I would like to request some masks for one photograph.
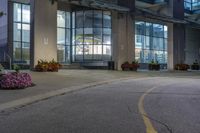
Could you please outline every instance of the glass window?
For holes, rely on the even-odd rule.
[[[22,42],[29,42],[30,44],[30,24],[22,24]]]
[[[18,3],[13,3],[13,15],[14,13],[13,20],[13,61],[19,63],[31,64],[30,63],[30,5]]]
[[[93,44],[93,29],[91,28],[85,28],[84,31],[84,44]]]
[[[157,61],[160,63],[162,63],[166,64],[167,62],[167,41],[168,33],[167,26],[159,24],[152,23],[141,21],[136,21],[135,24],[135,59],[139,61],[141,63],[148,63],[152,60]]]
[[[83,32],[83,28],[79,28],[81,29],[76,29],[76,33],[75,38],[76,44],[83,44],[83,34],[84,36]]]
[[[14,23],[13,32],[14,30],[13,34],[14,38],[14,41],[21,41],[21,31],[22,27],[21,29],[21,23]]]
[[[102,11],[95,10],[94,13],[93,17],[94,21],[94,27],[97,28],[102,28],[103,27],[102,22]]]
[[[94,39],[94,43],[95,45],[102,44],[102,28],[95,28],[93,29]]]
[[[152,23],[146,23],[146,35],[149,36],[152,34]]]
[[[104,11],[103,14],[103,27],[106,28],[111,28],[111,12],[107,11]]]
[[[164,38],[168,38],[168,27],[166,26],[164,26]]]
[[[153,36],[156,37],[163,37],[164,35],[164,33],[163,30],[164,32],[163,25],[157,24],[153,24]]]
[[[29,63],[30,57],[30,53],[29,55],[30,51],[30,43],[23,43],[22,46],[22,60],[27,62],[29,65],[30,61]]]
[[[57,49],[58,53],[57,51],[58,61],[61,63],[70,63],[71,61],[71,54],[70,56],[71,50],[71,46],[70,48],[71,42],[71,13],[69,12],[61,11],[57,11]],[[75,42],[72,43],[75,44]]]
[[[93,59],[93,56],[92,58],[93,54],[93,45],[89,44],[85,44],[84,47],[84,59],[87,60]]]
[[[135,30],[137,35],[144,35],[145,33],[145,22],[140,21],[136,21],[135,24]]]
[[[15,2],[13,6],[14,6],[13,12],[14,14],[14,21],[16,22],[20,22],[21,20],[22,13],[20,12],[22,12],[21,8],[21,4],[16,3]]]
[[[91,10],[87,11],[85,11],[85,15],[84,26],[85,28],[89,28],[93,27],[93,11]]]
[[[57,49],[58,61],[61,62],[65,62],[65,46],[63,45],[57,45]]]
[[[71,28],[71,13],[70,12],[66,12],[66,28]]]
[[[22,22],[26,23],[30,23],[30,5],[22,5]]]
[[[65,28],[65,12],[63,11],[58,11],[57,14],[57,27],[61,27]]]
[[[111,58],[111,43],[112,45],[111,38],[112,35],[111,30],[111,12],[109,11],[95,10],[85,10],[81,11],[75,11],[69,14],[65,12],[65,21],[67,21],[65,26],[65,33],[64,32],[59,30],[60,28],[64,29],[64,26],[60,26],[58,28],[58,44],[63,44],[64,39],[63,34],[65,35],[65,40],[64,44],[70,46],[71,46],[72,56],[72,61],[78,61],[91,60],[99,61],[106,60],[110,60]],[[71,23],[73,24],[68,27],[67,25],[66,27],[67,23]],[[62,21],[62,20],[58,18],[57,21]],[[60,14],[58,11],[58,16],[59,18]],[[72,16],[72,18],[68,17],[66,16]],[[57,23],[60,25],[59,22]]]
[[[17,61],[21,61],[21,43],[17,42],[14,42],[13,45],[13,56],[16,62]]]
[[[103,31],[103,44],[111,44],[111,29],[109,28],[104,28]]]
[[[76,14],[76,18],[75,22],[76,24],[76,28],[83,28],[84,16],[84,15],[83,11],[77,11]]]
[[[57,44],[61,44],[65,45],[65,29],[59,28],[57,30]]]

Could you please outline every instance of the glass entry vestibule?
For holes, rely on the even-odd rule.
[[[167,61],[167,57],[168,33],[168,29],[166,25],[159,24],[157,23],[153,23],[142,21],[135,21],[135,59],[139,61],[139,63],[143,64],[147,64],[151,62],[152,60],[159,63],[159,64],[163,64],[163,65],[166,69]]]
[[[78,11],[69,12],[63,11],[58,11],[57,14],[57,41],[58,57],[58,61],[62,63],[80,62],[103,61],[107,61],[111,60],[111,45],[112,47],[111,40],[111,12],[109,11],[95,10],[80,10]]]

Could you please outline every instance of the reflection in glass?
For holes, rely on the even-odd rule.
[[[30,23],[30,5],[22,5],[22,22],[26,23]]]
[[[70,56],[71,51],[70,47],[71,43],[71,13],[69,12],[61,11],[57,11],[57,48],[58,54],[57,52],[58,60],[61,63],[70,63],[71,59],[70,58],[71,54]]]
[[[76,24],[76,28],[83,28],[84,16],[84,15],[83,11],[77,11],[76,14],[76,18],[75,22]]]
[[[167,36],[168,32],[167,30],[167,26],[163,25],[140,21],[136,21],[135,24],[135,59],[139,61],[141,63],[148,63],[152,60],[158,61],[160,63],[167,63]]]
[[[108,11],[104,11],[103,16],[103,27],[106,28],[111,28],[111,12]]]
[[[14,23],[13,31],[15,31],[13,33],[14,41],[21,41],[21,24],[19,23]]]
[[[13,57],[15,60],[16,61],[20,61],[21,59],[21,43],[17,42],[14,42],[13,45]]]
[[[106,11],[96,10],[87,10],[85,11],[79,11],[72,13],[72,17],[74,13],[75,14],[79,16],[83,16],[80,14],[84,14],[84,18],[79,18],[75,17],[75,20],[73,17],[72,19],[76,25],[73,29],[72,34],[73,34],[72,39],[73,48],[71,49],[76,49],[75,53],[71,53],[75,56],[75,61],[90,60],[110,60],[111,58],[111,13]],[[81,27],[80,19],[84,21],[81,22],[85,25],[82,29]],[[79,27],[77,23],[80,23]],[[109,46],[104,46],[107,45]],[[82,50],[80,49],[83,48]],[[106,54],[105,56],[103,55]]]
[[[21,4],[15,3],[13,4],[14,8],[13,6],[14,9],[13,10],[14,16],[13,14],[14,18],[15,23],[16,22],[20,22],[21,20]]]
[[[102,11],[95,10],[94,13],[93,17],[94,16],[93,18],[94,20],[94,27],[97,28],[102,28],[103,27],[102,22]]]
[[[65,16],[65,12],[63,11],[57,11],[57,27],[61,27],[65,28],[65,18],[66,20]]]
[[[30,64],[30,5],[23,4],[17,3],[13,3],[13,12],[14,16],[13,17],[13,62],[21,63],[26,64]]]
[[[23,43],[22,46],[22,60],[27,62],[29,65],[30,61],[29,63],[30,57],[30,53],[29,55],[30,51],[30,43]]]
[[[65,62],[65,46],[63,45],[57,45],[57,49],[58,61],[61,62]]]
[[[61,44],[65,45],[65,29],[59,28],[57,30],[57,44]]]
[[[30,44],[30,24],[22,24],[22,41],[25,42],[29,42]]]

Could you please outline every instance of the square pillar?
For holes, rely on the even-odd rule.
[[[50,0],[31,0],[31,11],[32,15],[31,20],[31,53],[31,66],[32,68],[36,65],[38,60],[42,59],[43,60],[49,61],[53,59],[56,61],[57,59],[57,3],[56,1],[53,5]]]

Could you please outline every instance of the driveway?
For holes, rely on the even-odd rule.
[[[79,91],[70,93],[45,100],[29,105],[20,108],[7,111],[0,113],[0,131],[3,133],[76,133],[199,133],[200,129],[200,87],[199,85],[200,79],[196,78],[190,78],[164,77],[157,76],[153,77],[146,77],[121,81],[113,82],[109,84],[93,87]]]

